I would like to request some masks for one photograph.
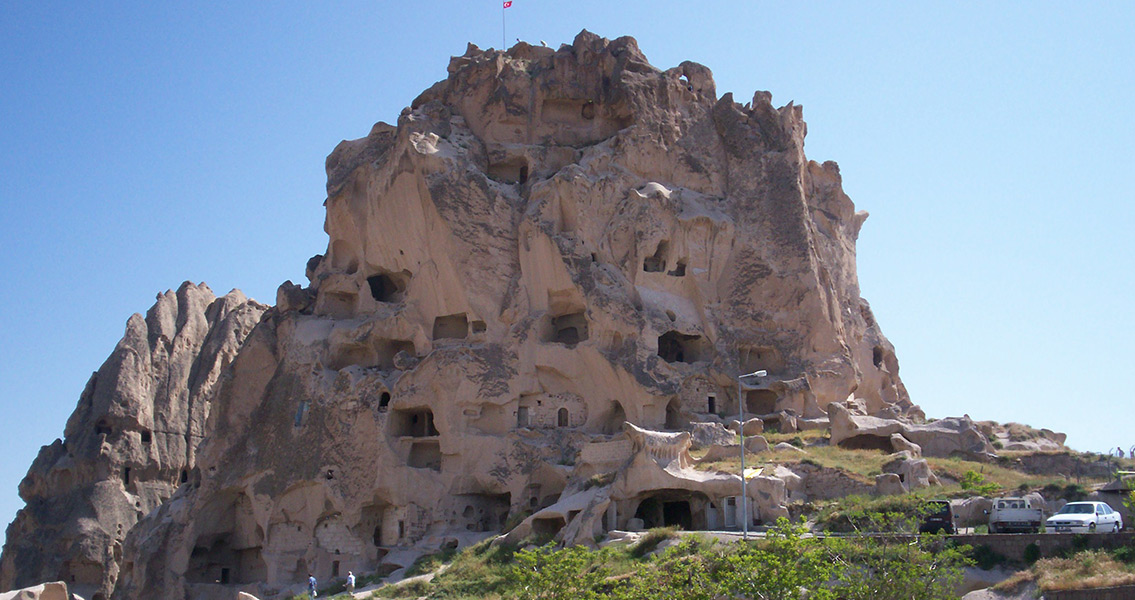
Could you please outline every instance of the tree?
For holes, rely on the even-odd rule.
[[[678,545],[668,549],[660,556],[654,558],[643,567],[636,570],[613,591],[611,597],[617,600],[643,600],[661,598],[669,600],[712,600],[718,596],[721,587],[715,576],[721,565],[721,553],[715,551],[715,545],[696,538],[687,538]]]
[[[794,525],[782,516],[776,526],[767,532],[765,543],[754,546],[744,546],[737,552],[726,557],[721,579],[723,589],[728,595],[761,600],[825,600],[832,597],[831,591],[826,587],[831,575],[831,565],[820,540],[803,538],[808,529],[802,525]]]
[[[989,496],[997,493],[1000,489],[1000,485],[994,482],[987,482],[983,475],[973,470],[968,470],[963,475],[960,485],[963,490],[971,491],[982,496]]]
[[[828,540],[827,548],[836,576],[839,597],[848,600],[943,600],[956,598],[956,588],[962,579],[962,567],[972,563],[961,548],[957,548],[943,538],[926,534],[905,534],[900,532],[911,530],[917,517],[892,513],[875,513],[866,515],[871,531],[892,533],[877,533],[849,539]]]
[[[606,550],[591,551],[578,545],[557,550],[550,544],[539,548],[518,551],[514,556],[515,565],[512,570],[516,596],[520,600],[596,600],[601,599],[600,588],[608,572],[604,565],[608,554]]]

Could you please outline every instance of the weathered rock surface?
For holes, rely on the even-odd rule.
[[[996,448],[1005,450],[1036,452],[1059,451],[1065,449],[1066,434],[1060,433],[1047,429],[1037,429],[1029,426],[1016,423],[1001,424],[991,421],[980,421],[975,424]]]
[[[928,462],[924,459],[914,458],[908,451],[900,451],[894,455],[893,459],[884,465],[881,469],[886,473],[897,474],[907,490],[916,490],[939,484],[937,476],[933,474]]]
[[[733,443],[735,439],[735,434],[720,423],[712,422],[698,422],[692,424],[690,431],[691,433],[691,449],[697,449],[717,445],[727,445]]]
[[[724,415],[788,431],[830,423],[832,429],[879,415],[886,442],[897,432],[930,454],[955,446],[976,448],[963,426],[950,441],[923,440],[894,355],[858,289],[854,246],[865,217],[842,191],[838,165],[808,161],[802,151],[806,128],[800,106],[774,107],[764,91],[742,105],[729,94],[718,99],[710,70],[690,61],[663,72],[650,65],[630,37],[610,41],[585,32],[558,50],[519,44],[506,52],[470,48],[450,62],[449,75],[414,100],[394,125],[377,123],[366,138],[342,142],[327,159],[326,252],[305,265],[310,285],[282,284],[275,308],[263,314],[220,380],[212,376],[207,390],[185,387],[187,433],[209,432],[194,454],[191,435],[173,449],[178,458],[129,463],[166,483],[103,521],[130,529],[117,574],[121,533],[99,539],[88,557],[113,567],[90,572],[104,591],[117,580],[116,599],[210,597],[235,585],[267,598],[315,574],[322,582],[348,570],[371,573],[412,546],[434,548],[501,531],[544,533],[569,542],[589,543],[604,531],[674,524],[689,528],[724,528],[784,516],[790,488],[800,497],[827,498],[832,490],[866,492],[875,486],[832,471],[751,477],[744,503],[739,475],[694,471],[689,454],[692,428],[706,446],[733,439],[718,423]],[[130,503],[141,493],[125,491],[117,458],[98,481]],[[106,409],[115,433],[153,426]],[[840,421],[828,408],[845,399],[862,415]],[[50,451],[32,470],[49,472],[64,456],[62,448]],[[735,375],[767,370],[738,396]],[[138,349],[178,348],[172,332]],[[157,510],[148,510],[169,496],[183,469],[192,469],[187,482]],[[88,426],[98,418],[77,410],[73,427]],[[82,502],[121,506],[84,490]]]
[[[831,431],[830,444],[855,449],[875,449],[893,452],[906,450],[916,454],[937,457],[961,456],[984,458],[990,456],[995,449],[969,417],[952,417],[921,424],[914,423],[896,416],[876,416],[856,413],[845,403],[833,403],[828,404],[828,415]]]
[[[68,591],[67,585],[63,582],[50,582],[2,593],[0,593],[0,600],[72,600],[72,597]]]
[[[214,391],[224,371],[266,308],[235,290],[218,299],[206,285],[185,283],[175,292],[161,293],[145,317],[136,313],[127,322],[125,335],[105,363],[92,375],[64,432],[64,438],[42,448],[19,489],[27,505],[8,528],[0,567],[0,589],[13,589],[59,578],[87,597],[108,597],[115,582],[126,532],[144,515],[169,498],[194,467],[197,442],[203,437]]]
[[[883,473],[876,476],[875,481],[875,493],[878,495],[895,495],[904,494],[909,491],[904,484],[901,477],[897,474],[893,473]]]

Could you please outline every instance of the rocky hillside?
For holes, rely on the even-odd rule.
[[[789,496],[801,475],[772,469],[750,477],[745,499],[739,475],[696,467],[690,449],[737,457],[736,432],[831,430],[825,445],[902,452],[888,477],[866,484],[870,490],[904,491],[936,481],[922,456],[991,457],[994,424],[985,433],[967,417],[927,423],[898,378],[898,360],[858,289],[854,246],[865,219],[842,190],[838,165],[806,160],[802,109],[791,104],[776,109],[765,91],[743,104],[717,94],[709,68],[688,62],[664,71],[651,66],[631,38],[606,39],[584,32],[557,50],[520,43],[506,51],[469,49],[449,63],[448,76],[416,98],[393,125],[377,123],[366,138],[342,142],[327,159],[326,252],[307,262],[308,286],[284,282],[272,309],[189,285],[161,298],[148,318],[132,317],[125,340],[92,381],[67,427],[67,440],[44,449],[21,489],[29,505],[9,530],[0,588],[63,577],[117,598],[211,597],[233,587],[275,595],[315,574],[322,579],[407,565],[407,548],[460,544],[495,533],[548,535],[569,543],[588,543],[608,530],[673,525],[691,529],[724,529],[787,515]],[[738,387],[738,374],[765,371]],[[747,449],[769,449],[758,436]]]
[[[20,494],[27,504],[8,528],[0,569],[0,590],[31,586],[42,581],[62,580],[87,597],[107,597],[116,580],[125,536],[141,517],[171,497],[196,464],[196,447],[204,435],[215,389],[230,362],[267,307],[245,298],[238,290],[217,299],[207,286],[186,283],[175,292],[163,292],[144,317],[138,313],[129,318],[124,336],[106,362],[90,378],[66,426],[63,439],[43,447],[20,486]]]

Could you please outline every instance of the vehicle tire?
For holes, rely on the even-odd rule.
[[[1088,529],[1088,533],[1095,533],[1097,528],[1097,524],[1094,522],[1089,524]]]
[[[1115,533],[1119,533],[1120,531],[1120,527],[1118,522],[1114,522],[1116,523],[1113,523],[1113,528],[1112,532]]]
[[[994,524],[990,524],[988,527],[988,533],[991,534],[996,534],[998,533],[997,526]]]

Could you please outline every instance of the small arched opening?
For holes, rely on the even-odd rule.
[[[746,412],[756,415],[766,415],[776,412],[779,396],[776,392],[766,389],[758,389],[756,390],[748,390],[745,394],[745,402]]]
[[[869,435],[858,435],[843,440],[838,444],[841,448],[857,450],[878,450],[889,454],[895,451],[894,446],[889,436]]]
[[[706,528],[705,508],[709,501],[708,497],[701,493],[684,490],[660,490],[648,494],[639,504],[633,516],[642,520],[645,529],[660,527],[678,527],[685,530],[702,530]]]
[[[682,417],[680,404],[675,397],[667,405],[665,411],[665,428],[668,430],[678,430],[683,428],[686,424],[686,420]]]

